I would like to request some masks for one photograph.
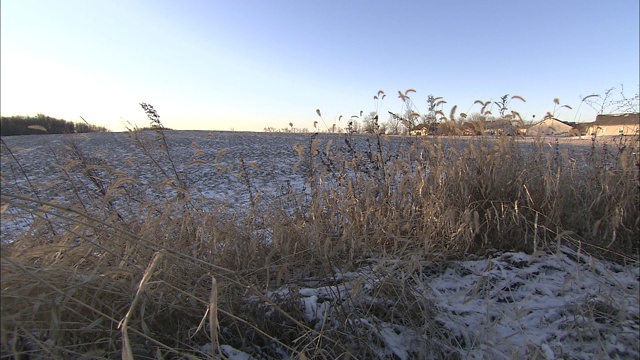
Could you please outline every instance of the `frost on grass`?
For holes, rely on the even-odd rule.
[[[588,359],[597,358],[638,358],[640,351],[638,340],[640,321],[638,302],[640,272],[638,267],[615,265],[581,255],[564,246],[559,253],[532,256],[522,253],[495,253],[493,258],[435,263],[424,263],[421,268],[409,273],[402,271],[398,262],[365,266],[356,272],[336,275],[332,285],[311,287],[287,286],[266,294],[270,302],[264,302],[258,297],[251,297],[252,302],[261,303],[264,316],[276,316],[273,304],[297,307],[301,320],[316,331],[349,341],[366,338],[375,357],[404,359],[448,356],[473,359],[554,358]]]
[[[565,356],[578,359],[589,359],[595,357],[639,357],[638,334],[639,329],[638,292],[639,271],[637,267],[622,267],[582,256],[567,248],[558,253],[535,256],[518,253],[496,254],[497,258],[462,262],[451,262],[442,271],[424,276],[439,310],[438,321],[458,337],[462,346],[471,358],[506,358],[539,355],[549,358]]]

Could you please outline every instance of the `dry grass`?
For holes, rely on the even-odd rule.
[[[3,221],[22,213],[32,226],[19,237],[2,245],[2,358],[223,358],[222,343],[273,359],[285,351],[300,358],[367,358],[379,356],[380,342],[370,318],[392,322],[408,333],[429,339],[414,357],[457,358],[455,341],[433,319],[434,308],[408,279],[423,260],[445,260],[494,249],[532,252],[554,250],[560,243],[616,261],[638,262],[639,212],[639,166],[638,142],[596,143],[582,152],[540,139],[529,143],[513,138],[406,138],[403,147],[391,150],[383,138],[346,137],[345,147],[313,138],[297,147],[301,159],[297,170],[307,175],[310,192],[288,191],[272,203],[253,195],[250,172],[243,161],[239,174],[251,197],[251,208],[243,215],[232,214],[222,206],[203,212],[174,167],[164,135],[155,143],[132,131],[133,138],[153,160],[159,170],[154,183],[145,184],[107,164],[94,164],[78,148],[58,165],[65,170],[75,195],[64,202],[43,201],[36,191],[19,194],[2,192]],[[325,301],[333,305],[313,319],[304,310],[304,287],[329,288]],[[165,194],[164,200],[150,200],[142,195],[147,190]]]

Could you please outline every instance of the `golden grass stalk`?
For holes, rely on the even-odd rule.
[[[457,109],[457,105],[454,105],[451,109],[450,113],[450,117],[448,117],[452,120],[455,120],[455,113]]]
[[[118,328],[121,329],[122,335],[122,358],[125,360],[134,360],[132,349],[128,334],[128,323],[132,315],[133,311],[136,307],[140,299],[141,295],[155,268],[159,261],[163,258],[164,253],[163,251],[159,251],[154,254],[154,257],[145,271],[142,278],[139,283],[135,296],[125,316],[118,325]]]
[[[211,290],[209,302],[209,319],[210,333],[212,344],[211,348],[212,350],[212,357],[215,358],[215,354],[216,348],[220,354],[222,353],[220,347],[218,336],[219,325],[218,320],[218,287],[216,278],[211,274]]]

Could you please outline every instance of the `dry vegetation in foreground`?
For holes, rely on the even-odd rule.
[[[406,138],[406,146],[390,151],[381,135],[370,137],[369,146],[358,147],[363,138],[344,135],[342,144],[324,142],[313,136],[295,148],[301,157],[297,170],[307,177],[307,190],[291,189],[270,202],[252,193],[250,171],[244,161],[237,171],[247,186],[252,206],[243,214],[232,213],[222,206],[202,210],[198,196],[190,192],[171,160],[170,143],[160,129],[155,140],[133,130],[131,136],[154,162],[157,172],[152,183],[143,183],[110,164],[93,163],[77,148],[57,167],[66,174],[77,195],[62,202],[45,200],[34,178],[22,193],[2,193],[2,220],[9,221],[19,213],[31,222],[29,229],[11,242],[2,244],[2,358],[198,358],[221,355],[220,347],[223,343],[256,355],[278,358],[287,353],[298,358],[375,358],[369,326],[351,319],[369,317],[388,320],[428,336],[428,357],[458,358],[456,340],[432,320],[435,308],[397,274],[411,274],[428,262],[445,261],[494,249],[536,253],[557,251],[561,245],[616,262],[638,264],[639,211],[639,176],[638,139],[626,138],[604,143],[594,141],[586,151],[574,152],[541,142],[524,143],[513,137],[470,138],[463,144],[451,138]],[[333,326],[305,317],[304,308],[294,295],[271,296],[284,284],[294,287],[338,285],[346,280],[336,274],[351,274],[353,286],[372,284],[351,292],[332,314]],[[164,193],[163,200],[133,202],[147,191]],[[20,166],[4,142],[2,160]],[[374,260],[380,265],[365,274],[356,271]],[[160,122],[152,108],[145,108],[153,123]]]

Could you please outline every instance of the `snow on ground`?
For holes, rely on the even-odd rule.
[[[208,201],[213,204],[223,203],[232,208],[241,209],[249,204],[247,186],[241,176],[242,172],[240,158],[244,160],[254,196],[274,196],[292,186],[301,189],[304,178],[301,172],[295,173],[293,169],[299,158],[293,147],[295,143],[309,143],[311,134],[272,134],[193,131],[167,131],[170,152],[178,172],[193,194],[206,207]],[[92,163],[113,167],[121,172],[120,176],[133,178],[142,185],[143,193],[129,192],[138,197],[134,200],[143,202],[148,199],[163,200],[167,198],[166,194],[144,185],[161,182],[164,177],[153,163],[129,137],[127,133],[95,133],[91,134],[15,136],[2,138],[23,167],[19,168],[3,146],[2,151],[2,164],[3,192],[17,194],[32,194],[29,182],[46,191],[38,191],[43,198],[64,203],[69,199],[76,199],[78,191],[87,203],[91,203],[91,193],[95,188],[86,177],[71,171],[67,172],[77,183],[73,187],[63,170],[68,157],[73,155],[68,145],[75,144]],[[28,224],[20,219],[14,221],[3,221],[0,228],[5,239],[28,228]],[[156,149],[153,154],[167,170],[170,166],[164,154]],[[156,135],[154,131],[146,131],[140,138],[154,142]],[[101,171],[99,175],[109,183],[115,180],[115,175]],[[30,180],[28,182],[22,174],[22,168]]]
[[[425,263],[410,272],[392,270],[400,264],[378,263],[375,259],[352,273],[336,274],[331,281],[316,280],[316,285],[283,287],[266,295],[275,301],[284,297],[296,298],[307,324],[325,331],[342,326],[337,320],[337,311],[348,304],[353,308],[376,301],[362,289],[372,289],[384,278],[409,286],[416,297],[432,304],[434,308],[432,323],[450,336],[462,358],[487,359],[535,358],[546,359],[640,358],[639,269],[637,265],[623,266],[592,259],[565,247],[553,254],[494,253],[488,258],[469,257],[467,261],[450,261],[442,263]],[[303,174],[292,172],[299,157],[293,147],[296,143],[309,144],[312,134],[270,134],[187,132],[168,132],[171,151],[190,185],[209,198],[221,199],[240,207],[248,202],[246,187],[238,176],[239,159],[258,165],[249,169],[253,188],[259,194],[274,194],[290,186],[299,189],[304,182]],[[70,137],[47,135],[4,138],[33,182],[56,184],[58,198],[65,198],[65,181],[60,170],[52,165]],[[368,315],[351,318],[352,325],[367,329],[377,340],[379,357],[406,359],[424,356],[429,350],[428,345],[438,345],[434,340],[413,328],[391,322],[387,317]],[[153,166],[125,134],[72,135],[83,151],[109,164],[119,164],[136,179],[153,179]],[[2,162],[3,192],[24,193],[28,186],[3,149]],[[3,242],[14,232],[24,228],[24,224],[2,221]],[[230,359],[245,360],[252,356],[224,344],[221,348]],[[209,166],[185,167],[197,151],[194,142],[203,150],[199,155]],[[272,316],[273,309],[264,303],[265,316]],[[261,298],[248,299],[261,304]],[[236,170],[216,171],[224,167]]]
[[[387,271],[386,276],[413,286],[414,292],[435,305],[435,323],[452,336],[459,347],[457,353],[466,359],[515,359],[527,358],[550,359],[637,359],[640,355],[639,337],[640,327],[640,314],[638,306],[640,271],[637,266],[622,266],[597,260],[563,247],[559,253],[530,255],[511,252],[502,253],[496,252],[490,258],[425,264],[411,274],[389,271],[389,264],[374,264],[361,268],[357,272],[335,275],[341,281],[336,285],[316,287],[284,287],[266,295],[274,302],[287,298],[297,298],[308,324],[315,324],[315,330],[329,331],[331,327],[341,327],[336,320],[338,311],[346,306],[357,307],[356,300],[370,305],[371,298],[358,295],[363,287],[373,288],[382,277],[374,275],[382,267]],[[425,357],[424,345],[431,340],[425,335],[405,326],[385,321],[372,315],[368,317],[350,319],[371,330],[380,343],[377,352],[380,358],[412,359]],[[267,310],[266,316],[274,315]],[[261,302],[256,296],[253,301]]]
[[[615,357],[639,358],[638,342],[639,320],[638,301],[640,273],[637,267],[625,267],[609,264],[579,255],[566,247],[560,253],[535,256],[519,253],[496,254],[496,258],[448,263],[445,268],[425,276],[425,284],[431,291],[440,311],[438,318],[446,327],[463,339],[469,358],[508,358],[537,353],[548,359],[562,358],[583,359]]]

